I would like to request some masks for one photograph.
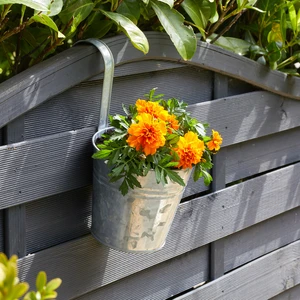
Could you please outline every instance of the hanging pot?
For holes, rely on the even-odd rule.
[[[165,241],[184,191],[184,187],[170,181],[165,186],[156,183],[155,171],[150,170],[146,176],[140,176],[136,178],[141,183],[141,188],[130,189],[124,197],[119,190],[120,181],[111,183],[107,175],[111,171],[103,160],[94,160],[93,183],[92,227],[91,231],[94,237],[103,244],[112,248],[126,252],[149,252],[161,249],[164,245]],[[191,173],[191,169],[177,171],[187,185]],[[93,140],[94,150],[98,151],[94,141],[106,131],[105,128],[94,135]]]
[[[164,245],[178,206],[185,188],[170,181],[165,186],[156,183],[155,172],[150,170],[146,176],[137,178],[142,187],[129,190],[129,192],[124,197],[119,190],[120,182],[111,183],[108,176],[110,170],[104,161],[95,159],[93,162],[93,185],[92,220],[91,232],[96,240],[109,247],[126,252],[150,252],[158,250]],[[82,42],[94,44],[103,56],[105,68],[98,130],[92,139],[94,151],[99,151],[96,145],[97,139],[110,128],[108,126],[108,115],[111,97],[114,67],[114,62],[112,54],[109,48],[102,42],[94,39],[90,39]],[[191,170],[181,170],[177,172],[183,179],[186,185],[190,176]]]

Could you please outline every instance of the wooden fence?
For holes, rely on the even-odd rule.
[[[126,254],[102,246],[89,235],[91,219],[92,151],[91,138],[97,127],[101,95],[103,64],[101,56],[92,45],[78,45],[16,76],[0,85],[0,217],[0,251],[19,255],[20,278],[33,284],[38,270],[45,270],[49,277],[59,277],[63,280],[58,299],[65,300],[127,299],[131,300],[192,299],[222,299],[226,300],[267,299],[278,300],[299,299],[300,283],[300,162],[300,82],[298,78],[290,77],[210,45],[199,43],[196,54],[190,62],[182,61],[165,34],[148,33],[151,52],[145,56],[133,48],[126,38],[122,36],[105,40],[115,56],[116,67],[113,87],[111,113],[120,112],[121,103],[133,103],[154,87],[167,96],[177,97],[189,103],[191,114],[222,133],[224,141],[223,148],[215,158],[213,171],[214,183],[209,187],[190,181],[179,208],[164,248],[152,254]]]

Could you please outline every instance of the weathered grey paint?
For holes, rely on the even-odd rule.
[[[188,253],[174,258],[142,271],[134,274],[124,279],[108,285],[94,291],[79,297],[75,300],[92,300],[96,299],[125,300],[157,300],[166,299],[191,288],[196,285],[207,280],[208,280],[208,271],[209,251],[208,246],[204,246]]]
[[[222,300],[235,299],[251,300],[256,299],[268,299],[277,295],[285,291],[285,290],[293,287],[300,283],[299,253],[300,249],[300,241],[297,241],[291,244],[262,257],[221,277],[216,280],[209,283],[198,289],[179,297],[175,298],[177,300],[194,300],[198,299],[213,300],[218,299]]]
[[[5,209],[3,213],[4,215],[4,232],[5,236],[4,245],[5,253],[9,256],[15,254],[19,257],[22,257],[26,255],[26,223],[25,216],[26,212],[25,205],[21,204]],[[4,127],[4,144],[8,144],[20,142],[24,140],[24,120],[23,115]]]

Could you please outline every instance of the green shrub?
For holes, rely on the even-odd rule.
[[[19,282],[17,264],[17,256],[13,255],[9,260],[6,255],[0,252],[0,300],[16,300],[23,296],[23,300],[39,300],[54,299],[58,296],[55,290],[61,285],[61,279],[57,278],[52,280],[47,283],[47,277],[45,272],[39,272],[39,273],[36,279],[36,291],[31,291],[27,293],[29,287],[28,283],[24,282]]]

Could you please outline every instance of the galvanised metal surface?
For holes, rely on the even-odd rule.
[[[129,189],[129,192],[124,197],[118,189],[121,183],[120,180],[114,183],[109,182],[108,174],[110,171],[105,162],[101,160],[94,160],[93,183],[92,226],[91,231],[92,235],[100,242],[109,247],[126,252],[149,252],[158,250],[163,247],[178,206],[185,188],[170,181],[165,186],[156,183],[155,172],[151,169],[145,177],[141,176],[137,178],[143,188]],[[182,178],[187,183],[191,173],[191,169],[177,171]],[[94,142],[107,130],[104,129],[97,132],[93,137],[94,150],[99,151]]]

